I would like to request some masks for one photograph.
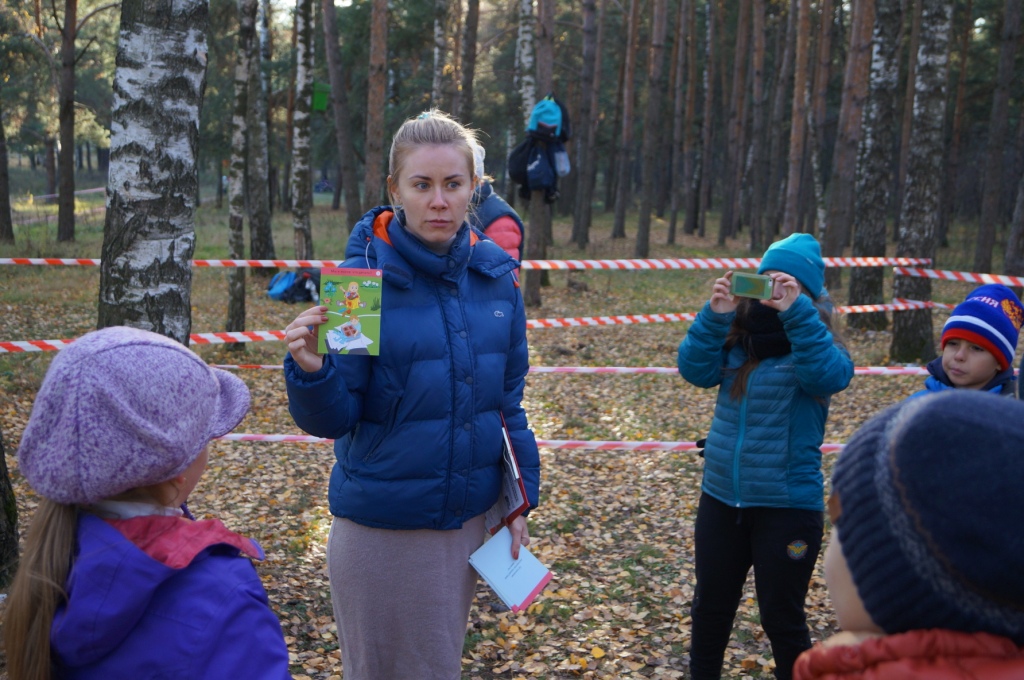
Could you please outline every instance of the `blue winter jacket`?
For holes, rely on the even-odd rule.
[[[289,355],[284,362],[290,412],[298,426],[310,434],[335,439],[335,463],[328,488],[331,513],[367,526],[398,529],[453,529],[490,508],[498,497],[501,473],[501,415],[506,420],[531,507],[537,506],[539,489],[539,455],[521,403],[528,367],[525,310],[513,271],[517,263],[494,243],[483,239],[464,223],[446,256],[432,253],[381,207],[364,215],[349,237],[344,267],[378,268],[383,270],[380,356],[326,355],[321,370],[306,374]]]
[[[833,337],[809,297],[801,294],[787,310],[779,315],[792,348],[789,354],[762,360],[748,376],[745,394],[738,402],[729,395],[736,369],[748,359],[740,345],[724,350],[726,337],[736,313],[717,314],[706,302],[679,347],[677,363],[682,378],[699,387],[720,386],[713,419],[704,450],[705,464],[702,491],[734,507],[760,506],[823,510],[823,480],[820,451],[831,395],[846,388],[853,375],[853,363],[847,351],[833,342]]]
[[[942,359],[941,355],[928,363],[926,367],[930,375],[925,379],[925,388],[914,393],[909,398],[915,398],[929,394],[958,388],[951,383],[942,365]],[[999,396],[1016,397],[1016,388],[1017,380],[1012,366],[997,373],[994,378],[985,385],[981,389]]]
[[[143,530],[149,545],[140,547],[112,524],[92,514],[79,513],[76,555],[66,586],[68,600],[56,611],[50,634],[55,678],[108,680],[114,678],[181,679],[243,678],[289,680],[288,654],[278,618],[270,608],[264,588],[249,558],[240,554],[240,548],[262,559],[262,552],[256,544],[233,533],[214,521],[192,522],[177,517],[138,518],[121,523],[126,527],[149,521],[160,528]]]

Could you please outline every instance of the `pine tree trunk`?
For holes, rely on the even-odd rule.
[[[15,240],[13,229],[13,218],[10,197],[10,182],[8,150],[5,128],[3,121],[4,106],[2,93],[3,79],[0,79],[0,242],[13,244]]]
[[[972,0],[968,0],[963,14],[966,17],[960,43],[959,71],[950,137],[949,150],[946,166],[945,187],[943,191],[943,209],[941,210],[936,242],[940,248],[948,245],[948,229],[955,212],[955,200],[960,161],[961,142],[968,74],[967,69],[969,50],[973,34]]]
[[[913,118],[909,148],[906,185],[900,219],[901,227],[896,256],[935,258],[935,229],[941,204],[941,175],[934,170],[941,166],[944,140],[944,120],[952,7],[952,0],[921,0],[923,4],[921,37],[917,60]],[[931,312],[927,309],[895,312],[890,357],[895,362],[928,361],[935,357]],[[927,278],[895,277],[894,297],[929,301],[931,294],[931,280]]]
[[[697,235],[703,238],[706,232],[706,214],[710,203],[711,185],[711,163],[713,135],[714,131],[712,114],[714,97],[715,34],[716,14],[715,10],[716,0],[707,0],[705,67],[703,80],[704,90],[703,117],[701,143],[697,158],[695,174],[699,176],[699,191],[697,196],[695,210]]]
[[[553,58],[554,0],[537,0],[537,19],[531,34],[533,37],[531,53],[536,55],[536,88],[541,92],[549,92],[552,86],[553,70]],[[546,259],[547,236],[551,225],[551,205],[546,202],[544,190],[533,190],[531,194],[529,213],[529,223],[526,236],[526,249],[527,259],[536,260]],[[522,290],[526,306],[539,306],[541,302],[540,288],[545,282],[545,272],[538,270],[528,272]],[[521,21],[530,19],[521,14]],[[526,1],[523,5],[525,13]]]
[[[676,241],[677,223],[679,210],[684,205],[685,187],[688,181],[684,171],[685,106],[687,89],[692,89],[693,83],[686,79],[684,71],[686,67],[687,46],[690,39],[690,28],[687,20],[688,0],[681,0],[679,8],[677,29],[674,41],[673,120],[671,149],[672,155],[669,225],[667,243],[672,246]]]
[[[667,0],[655,0],[651,28],[651,41],[648,63],[647,104],[644,123],[643,149],[642,196],[639,214],[635,253],[636,258],[647,258],[649,254],[650,228],[659,162],[659,149],[662,145],[659,121],[662,117],[662,89],[661,85],[664,57],[664,45],[667,32]]]
[[[697,139],[694,124],[698,86],[697,71],[697,43],[696,4],[699,0],[682,0],[686,11],[687,89],[684,116],[683,157],[683,170],[682,177],[683,185],[684,233],[692,234],[696,231],[697,223],[696,211],[697,207],[697,198],[696,155]]]
[[[626,211],[631,201],[632,190],[631,153],[632,148],[633,118],[635,102],[635,74],[638,45],[640,16],[639,11],[640,0],[630,0],[630,9],[621,96],[622,106],[622,116],[618,139],[618,147],[616,156],[617,170],[617,183],[616,187],[612,238],[622,238],[626,237],[625,222]]]
[[[362,216],[358,177],[355,158],[355,153],[350,132],[351,120],[348,97],[339,49],[339,45],[336,10],[334,0],[322,0],[322,10],[324,19],[325,47],[332,98],[332,108],[340,170],[340,188],[344,191],[347,228],[349,232]]]
[[[10,479],[6,458],[3,434],[0,430],[0,506],[3,510],[0,514],[0,588],[6,588],[12,581],[17,568],[19,553],[18,515],[16,499]]]
[[[785,154],[786,144],[784,129],[785,102],[794,66],[794,56],[796,37],[796,25],[797,13],[790,8],[786,14],[786,29],[782,44],[783,53],[781,59],[781,65],[776,74],[771,115],[769,126],[771,133],[768,161],[770,165],[768,185],[766,191],[765,227],[763,237],[765,244],[772,241],[781,221],[780,210],[784,190],[783,173],[786,165],[782,160]]]
[[[897,133],[896,98],[899,81],[899,36],[902,19],[901,0],[876,0],[872,40],[873,46],[868,95],[864,110],[853,227],[853,257],[884,257],[886,253],[887,233],[886,221],[892,183],[891,153]],[[884,271],[877,267],[857,267],[852,269],[848,299],[853,306],[884,303]],[[881,330],[888,326],[885,311],[849,315],[846,324],[854,328]]]
[[[821,252],[827,256],[841,256],[850,238],[856,177],[856,166],[861,134],[864,101],[867,93],[871,54],[871,37],[874,25],[874,0],[860,0],[853,5],[855,13],[850,33],[850,45],[844,77],[843,96],[839,117],[839,129],[834,148],[831,175],[828,185],[829,201]],[[837,288],[841,281],[841,268],[831,268],[826,271],[826,287]]]
[[[722,206],[722,216],[718,239],[719,245],[724,245],[727,237],[733,236],[738,230],[739,214],[738,210],[744,160],[742,131],[746,120],[745,101],[750,34],[751,0],[739,0],[734,55],[732,89],[727,127],[727,162],[725,172],[726,181]]]
[[[384,128],[385,100],[387,77],[387,38],[388,32],[387,19],[388,5],[387,0],[372,0],[369,68],[367,76],[368,80],[365,144],[365,161],[363,207],[364,212],[377,205],[381,202],[383,195],[382,189],[385,176],[384,159]]]
[[[913,5],[913,10],[911,22],[911,31],[906,70],[907,76],[901,121],[901,133],[899,151],[899,160],[896,193],[896,218],[894,222],[893,241],[898,239],[906,181],[911,129],[914,106],[917,60],[919,49],[922,21],[922,0],[905,0]]]
[[[1009,105],[1011,81],[1014,76],[1014,62],[1020,35],[1021,13],[1021,0],[1005,0],[998,67],[989,125],[988,145],[985,166],[984,192],[973,268],[973,272],[986,273],[991,271],[993,250],[997,226],[1004,224],[1004,216],[1001,207],[1002,201],[1005,145],[1009,124]]]
[[[312,189],[311,170],[311,104],[313,88],[313,63],[314,53],[312,0],[298,0],[295,18],[295,29],[297,36],[295,102],[293,122],[293,140],[291,177],[292,217],[295,259],[312,259],[314,251],[311,227]]]
[[[467,0],[464,29],[460,62],[461,66],[460,71],[459,105],[457,111],[458,119],[467,125],[472,124],[474,112],[474,100],[473,89],[477,56],[477,48],[479,17],[479,0]]]
[[[596,129],[596,92],[599,81],[599,70],[595,68],[598,51],[598,39],[601,29],[596,14],[596,0],[583,0],[582,6],[583,20],[583,37],[579,121],[575,129],[576,141],[574,148],[576,153],[577,187],[574,215],[572,240],[580,250],[585,250],[589,240],[595,174],[594,165],[593,133]],[[604,7],[608,0],[602,0],[602,18]]]
[[[797,231],[797,212],[804,151],[807,103],[806,98],[807,73],[809,46],[809,0],[793,0],[794,9],[797,13],[797,37],[795,49],[795,64],[789,144],[788,167],[782,227],[782,235],[787,236]]]
[[[753,45],[752,60],[752,132],[747,175],[750,179],[751,188],[750,205],[750,251],[761,252],[764,240],[763,223],[764,189],[768,171],[764,160],[763,144],[765,117],[764,82],[764,67],[766,48],[765,0],[754,0],[753,7],[752,41]]]
[[[256,58],[256,44],[255,23],[259,0],[238,0],[239,23],[237,55],[234,77],[234,109],[232,119],[232,149],[229,173],[229,255],[231,259],[244,259],[244,222],[247,215],[247,202],[246,198],[247,184],[246,177],[247,161],[252,155],[249,148],[251,115],[250,96],[255,96],[258,89],[253,87],[251,62]],[[229,297],[226,329],[231,332],[245,331],[246,311],[245,286],[246,269],[238,267],[229,270]],[[252,228],[252,217],[250,212],[250,228]],[[235,350],[242,343],[235,343]]]
[[[1018,186],[1017,194],[1008,238],[1004,266],[1004,271],[1007,275],[1018,276],[1024,276],[1024,174],[1022,174]]]
[[[60,149],[58,155],[58,221],[57,238],[58,242],[73,242],[75,238],[75,217],[74,213],[75,169],[74,157],[75,147],[75,97],[76,75],[75,68],[76,58],[75,41],[78,23],[77,14],[78,0],[65,0],[60,52],[61,60],[58,114],[59,118]]]
[[[106,215],[101,260],[98,327],[126,325],[156,332],[188,345],[191,328],[191,262],[195,245],[194,220],[198,180],[197,153],[200,115],[206,75],[208,6],[204,0],[180,1],[172,5],[154,0],[123,0],[114,82]]]

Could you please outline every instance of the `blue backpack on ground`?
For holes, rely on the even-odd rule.
[[[268,297],[273,300],[279,301],[283,301],[285,293],[294,284],[296,277],[296,273],[292,271],[282,271],[274,275],[268,284],[267,291]]]

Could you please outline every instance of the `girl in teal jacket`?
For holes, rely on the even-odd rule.
[[[678,369],[686,381],[701,387],[720,387],[713,419],[704,450],[705,468],[695,530],[695,568],[697,581],[692,605],[691,672],[693,679],[718,678],[747,572],[753,566],[762,623],[772,645],[778,679],[789,680],[796,657],[811,645],[804,612],[804,601],[823,536],[823,480],[820,449],[831,395],[846,388],[853,375],[853,360],[831,329],[831,306],[824,288],[824,264],[817,241],[808,234],[795,234],[768,247],[758,271],[773,278],[773,296],[764,302],[731,295],[732,271],[715,281],[711,297],[697,317],[678,350]]]

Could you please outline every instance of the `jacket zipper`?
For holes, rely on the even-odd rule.
[[[740,422],[736,443],[733,454],[733,488],[735,500],[735,505],[737,508],[741,507],[740,488],[739,478],[740,470],[740,453],[742,449],[745,437],[746,423],[746,413],[754,371],[753,370],[747,378],[746,388],[740,404],[739,418]]]

